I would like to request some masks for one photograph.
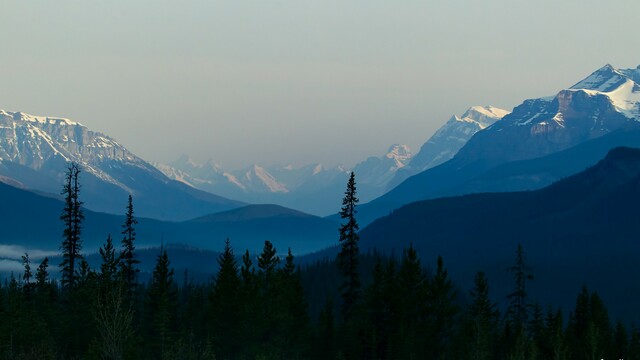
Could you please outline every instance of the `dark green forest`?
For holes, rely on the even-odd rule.
[[[340,213],[343,225],[336,234],[341,246],[337,258],[320,260],[303,267],[297,265],[291,248],[284,257],[269,241],[265,241],[263,251],[255,257],[247,251],[237,253],[228,238],[220,257],[211,259],[211,277],[209,282],[194,282],[187,273],[175,274],[165,248],[161,247],[149,282],[141,282],[135,245],[136,237],[133,199],[129,197],[125,208],[125,221],[116,239],[107,233],[100,251],[101,265],[92,269],[82,254],[82,203],[80,199],[79,168],[71,163],[63,187],[65,205],[60,218],[65,226],[61,241],[62,263],[53,265],[46,257],[40,264],[33,264],[27,253],[23,257],[24,273],[13,275],[0,286],[0,357],[4,359],[503,359],[567,359],[640,359],[640,331],[631,324],[610,319],[605,305],[597,293],[584,286],[577,295],[573,309],[565,309],[532,302],[526,288],[535,276],[526,260],[526,250],[521,245],[513,249],[513,265],[506,270],[513,278],[512,292],[497,295],[506,298],[509,305],[502,309],[490,299],[496,298],[484,273],[468,274],[476,279],[472,289],[459,289],[449,277],[445,260],[438,256],[432,270],[428,270],[412,246],[404,249],[400,258],[359,252],[355,175],[351,174]]]

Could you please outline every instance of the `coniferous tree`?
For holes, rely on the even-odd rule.
[[[341,308],[342,316],[345,321],[349,319],[358,300],[361,284],[358,272],[358,257],[359,249],[358,245],[359,237],[358,233],[359,227],[356,220],[356,207],[359,200],[356,196],[356,189],[355,174],[351,172],[343,200],[340,215],[342,219],[346,221],[339,229],[341,249],[337,258],[341,274],[344,280],[341,286],[341,290],[342,304]]]
[[[527,325],[528,313],[528,309],[526,285],[527,282],[533,279],[530,268],[526,265],[524,251],[522,245],[518,243],[518,247],[516,253],[516,263],[508,270],[513,273],[515,281],[515,290],[507,296],[510,302],[507,313],[508,320],[512,328],[516,330]]]
[[[242,265],[240,271],[242,282],[240,292],[241,316],[239,320],[241,327],[239,338],[239,343],[250,344],[254,344],[258,341],[260,329],[254,324],[254,320],[260,316],[260,296],[258,296],[258,284],[257,277],[249,251],[246,250],[242,258]]]
[[[278,339],[281,355],[285,358],[294,359],[306,357],[308,350],[306,344],[308,342],[309,330],[309,321],[307,311],[307,302],[305,296],[304,290],[301,283],[300,274],[296,269],[294,262],[294,257],[290,248],[285,259],[285,265],[279,270],[280,274],[278,298],[278,324],[281,330]]]
[[[133,292],[137,284],[137,276],[139,269],[135,266],[140,263],[135,254],[135,244],[136,234],[135,227],[138,223],[138,220],[134,217],[134,213],[132,196],[129,194],[126,210],[122,233],[124,236],[122,242],[122,251],[120,261],[120,267],[129,293]]]
[[[438,359],[445,358],[452,342],[455,318],[459,310],[455,303],[456,293],[453,284],[443,263],[442,257],[438,256],[436,272],[428,286],[427,297],[427,306],[429,313],[427,327],[427,333],[431,338],[428,351],[431,355],[428,358]]]
[[[123,359],[125,351],[126,343],[130,340],[133,333],[133,307],[125,299],[126,292],[124,279],[118,276],[119,257],[116,253],[110,234],[105,243],[99,250],[102,261],[98,278],[98,287],[93,312],[93,316],[100,339],[102,357],[109,359]]]
[[[63,212],[60,218],[64,222],[63,241],[61,248],[63,261],[60,265],[62,274],[61,283],[64,289],[68,289],[73,288],[77,282],[76,265],[81,258],[80,252],[82,245],[80,235],[84,216],[81,207],[82,203],[79,199],[80,184],[79,181],[80,167],[75,162],[68,165],[62,192],[65,199],[65,204]]]
[[[22,261],[24,269],[24,273],[22,277],[22,279],[24,282],[24,286],[28,288],[31,288],[31,279],[33,275],[32,271],[31,270],[31,263],[30,258],[28,253],[24,253],[26,254],[22,256]]]
[[[277,268],[280,262],[276,249],[270,241],[265,241],[264,247],[262,252],[258,258],[257,289],[257,298],[259,302],[259,306],[257,310],[259,321],[256,322],[257,337],[258,341],[255,345],[255,351],[259,354],[270,354],[275,357],[274,339],[278,336],[277,332],[272,330],[277,329],[277,313],[278,309]]]
[[[161,251],[158,256],[154,270],[152,274],[152,278],[148,288],[145,307],[145,320],[148,351],[150,358],[161,358],[168,350],[174,339],[176,330],[178,298],[173,278],[174,270],[170,266],[170,261],[165,249],[161,247]]]
[[[49,275],[48,272],[48,264],[49,260],[46,256],[38,267],[35,277],[36,281],[36,284],[38,288],[45,286],[48,280]]]
[[[562,311],[558,310],[554,312],[550,306],[549,308],[544,323],[544,330],[543,341],[538,344],[538,359],[566,360],[568,357],[568,348],[564,328]]]
[[[116,254],[115,249],[113,245],[113,241],[110,234],[109,234],[104,245],[98,250],[102,260],[100,272],[100,278],[103,283],[111,283],[115,281],[117,277],[118,266],[120,259]]]
[[[241,308],[239,302],[239,293],[241,282],[238,272],[238,264],[228,238],[225,242],[224,252],[218,257],[219,270],[215,278],[214,286],[210,298],[210,305],[211,323],[216,325],[213,329],[213,344],[217,354],[224,358],[229,358],[238,353],[240,344],[238,343],[239,331],[239,320],[241,316]]]
[[[489,288],[487,279],[483,271],[476,274],[474,281],[474,289],[470,291],[471,301],[467,311],[467,315],[469,323],[469,329],[471,334],[469,344],[469,351],[468,355],[470,359],[479,360],[491,359],[493,356],[493,349],[499,316],[496,306],[489,298]]]
[[[397,276],[397,291],[401,295],[398,303],[397,316],[397,324],[398,328],[395,334],[399,337],[396,341],[395,349],[401,353],[394,355],[404,358],[416,358],[425,356],[421,351],[424,341],[421,337],[425,335],[424,330],[426,318],[427,302],[427,288],[429,284],[416,251],[411,244],[409,248],[404,251],[404,255]]]

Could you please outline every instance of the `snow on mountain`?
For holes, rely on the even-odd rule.
[[[254,164],[252,167],[245,171],[240,180],[249,191],[260,192],[281,193],[285,193],[289,192],[285,184],[281,183],[263,167]]]
[[[375,188],[371,190],[381,194],[388,183],[395,175],[397,171],[405,167],[410,161],[412,157],[412,153],[407,145],[394,144],[388,150],[386,154],[381,157],[370,157],[366,160],[356,165],[353,170],[357,176],[358,184]],[[364,199],[368,198],[365,195]]]
[[[474,136],[459,152],[457,157],[459,161],[470,162],[481,159],[488,163],[496,163],[534,158],[562,150],[587,140],[601,136],[621,127],[630,120],[640,121],[640,86],[637,81],[640,77],[640,69],[616,69],[607,64],[571,87],[558,92],[555,96],[526,100],[501,121]]]
[[[436,167],[425,170],[407,179],[379,198],[360,208],[360,215],[365,223],[385,214],[401,205],[424,199],[465,194],[458,190],[462,184],[479,178],[486,172],[508,163],[539,158],[565,150],[616,131],[636,126],[640,120],[640,67],[633,69],[616,69],[607,64],[569,88],[560,91],[554,96],[526,100],[497,122],[481,131],[477,131],[450,160]],[[451,123],[455,123],[457,119],[452,119]],[[417,160],[418,155],[410,164]]]
[[[422,146],[420,150],[411,160],[405,168],[397,172],[393,180],[388,182],[388,188],[394,187],[410,176],[443,163],[451,159],[466,142],[477,132],[486,128],[502,118],[509,113],[509,111],[491,106],[472,106],[461,117],[454,115],[427,140]]]
[[[77,122],[62,118],[29,115],[21,112],[11,112],[0,109],[0,177],[14,183],[19,183],[24,188],[55,194],[59,194],[61,185],[68,162],[77,162],[82,169],[83,200],[86,206],[94,210],[121,214],[127,194],[131,194],[146,201],[137,208],[138,215],[169,219],[182,219],[213,211],[230,209],[241,204],[206,193],[199,193],[191,188],[178,185],[153,166],[129,151],[109,136],[92,130]]]
[[[128,185],[113,176],[109,173],[109,161],[115,161],[138,167],[153,174],[158,178],[163,177],[157,170],[130,152],[108,136],[91,130],[81,124],[68,119],[29,115],[21,112],[8,112],[0,109],[0,160],[16,163],[30,168],[34,170],[39,170],[51,163],[62,164],[72,161],[82,165],[84,171],[88,172],[104,181],[111,183],[129,192],[134,192]]]
[[[168,165],[153,164],[168,177],[202,190],[253,203],[273,203],[320,215],[327,215],[338,209],[349,174],[352,170],[356,172],[359,189],[359,196],[364,202],[382,194],[386,185],[398,170],[404,168],[411,158],[411,152],[407,146],[395,144],[381,157],[371,157],[351,169],[341,166],[326,168],[320,164],[314,164],[298,167],[290,165],[282,166],[278,165],[266,167],[255,165],[245,169],[227,172],[210,161],[204,164],[199,164],[184,156]]]

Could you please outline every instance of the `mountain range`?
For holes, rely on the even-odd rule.
[[[319,215],[330,214],[338,210],[349,172],[354,171],[358,178],[358,194],[362,202],[373,200],[408,177],[449,160],[477,132],[491,125],[510,112],[491,106],[472,106],[461,116],[454,115],[430,138],[426,141],[417,154],[413,156],[408,146],[397,144],[391,145],[385,154],[378,157],[372,156],[358,163],[352,168],[341,166],[326,168],[321,164],[313,164],[301,167],[285,166],[272,166],[266,167],[254,165],[249,168],[235,171],[226,171],[212,160],[201,163],[197,163],[185,155],[168,164],[154,163],[157,168],[170,178],[208,192],[251,203],[274,203]]]
[[[419,200],[450,195],[459,195],[474,190],[474,186],[464,186],[468,182],[477,181],[482,175],[500,166],[509,167],[508,163],[521,161],[518,166],[528,166],[523,161],[551,155],[625,128],[633,128],[640,118],[640,87],[637,83],[640,69],[614,69],[611,65],[606,65],[574,85],[558,92],[555,96],[526,100],[501,120],[472,136],[452,159],[409,178],[382,196],[361,207],[360,212],[363,223],[368,223],[402,205]],[[514,190],[530,189],[525,181],[507,185],[503,189]],[[520,168],[525,172],[536,172]],[[491,191],[502,191],[500,187]],[[564,172],[561,176],[571,175]],[[552,178],[545,182],[557,180]]]
[[[411,160],[408,165],[399,170],[395,175],[393,180],[388,183],[387,188],[389,190],[398,185],[407,178],[423,171],[441,164],[451,159],[466,143],[469,139],[479,131],[484,129],[490,126],[507,115],[509,111],[491,106],[474,106],[470,108],[461,116],[454,115],[427,140],[422,146],[420,150]]]
[[[226,171],[212,160],[201,163],[197,163],[185,155],[170,164],[155,163],[154,165],[168,177],[198,189],[251,203],[274,203],[319,215],[325,215],[336,211],[339,208],[350,170],[359,174],[360,195],[364,202],[380,196],[397,171],[405,166],[411,159],[410,149],[405,145],[393,144],[384,155],[379,157],[370,157],[359,163],[352,170],[342,166],[327,168],[320,164],[315,164],[299,167],[278,165],[266,167],[255,165],[248,168],[235,171]]]
[[[67,119],[35,116],[19,112],[0,111],[0,175],[2,181],[24,188],[55,195],[59,194],[68,162],[77,162],[81,168],[82,197],[86,207],[96,211],[122,214],[128,194],[132,194],[138,201],[138,215],[170,220],[183,220],[203,214],[236,208],[245,204],[202,191],[170,179],[150,164],[135,155],[107,135],[93,131],[81,124]]]

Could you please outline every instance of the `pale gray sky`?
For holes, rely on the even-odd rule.
[[[90,1],[86,0],[0,0],[0,109],[71,118],[112,137],[146,160],[169,161],[186,152],[200,161],[210,157],[230,170],[251,164],[354,163],[371,155],[381,155],[391,143],[409,144],[414,151],[452,114],[460,114],[471,105],[493,105],[510,109],[526,98],[550,95],[573,84],[607,62],[616,67],[634,67],[640,64],[640,39],[637,28],[640,1],[495,0],[473,1],[288,0],[199,1],[131,0]]]

